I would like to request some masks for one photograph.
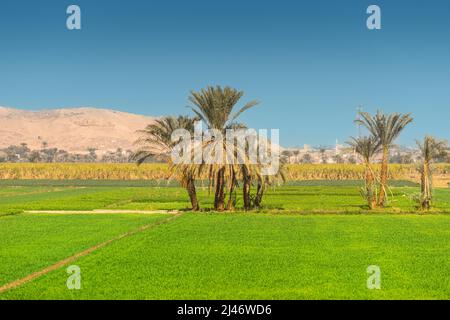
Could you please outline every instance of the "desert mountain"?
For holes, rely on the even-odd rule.
[[[146,116],[105,109],[85,108],[54,109],[38,111],[31,111],[0,107],[0,148],[27,143],[31,149],[39,149],[45,141],[49,148],[63,149],[70,152],[85,153],[88,148],[96,148],[99,154],[120,148],[124,150],[133,149],[133,143],[137,137],[136,132],[152,122],[154,118]]]

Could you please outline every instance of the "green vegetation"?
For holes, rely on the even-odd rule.
[[[177,181],[173,180],[169,181],[165,180],[59,180],[37,179],[23,179],[21,180],[0,180],[0,186],[14,186],[18,187],[33,186],[58,187],[64,186],[81,187],[179,187],[180,185]],[[293,180],[284,182],[284,185],[293,186],[360,186],[364,184],[363,180]],[[419,186],[419,184],[408,180],[390,180],[388,185],[395,187],[404,186],[408,186],[412,187]],[[200,187],[209,185],[207,181],[197,180],[196,185]]]
[[[450,216],[444,215],[364,215],[360,216],[326,215],[310,215],[306,216],[251,214],[194,214],[188,213],[170,222],[118,241],[87,256],[78,259],[75,264],[81,268],[82,290],[68,290],[65,283],[68,276],[64,267],[20,287],[0,295],[0,299],[227,299],[329,299],[333,298],[352,299],[450,299],[450,288],[447,280],[450,276],[448,262],[450,258]],[[366,267],[374,264],[380,266],[382,271],[381,290],[367,290],[366,285],[367,276]],[[15,247],[15,251],[20,252],[27,246],[24,242]],[[1,259],[2,268],[17,268]],[[48,248],[40,254],[56,249]]]
[[[162,215],[139,215],[135,214],[119,215],[72,215],[23,214],[19,215],[0,217],[0,286],[23,277],[29,274],[40,270],[54,263],[84,250],[88,248],[125,232],[166,217]]]
[[[189,210],[189,198],[186,192],[181,187],[154,187],[150,188],[140,187],[119,187],[93,186],[83,187],[57,186],[53,187],[33,186],[26,186],[22,187],[1,187],[0,192],[0,215],[19,213],[25,210],[84,210],[105,209],[136,210],[157,210],[161,209],[174,210]],[[327,185],[316,181],[306,183],[302,186],[286,186],[267,189],[266,196],[258,212],[284,212],[307,213],[313,212],[326,213],[346,212],[351,213],[365,213],[369,208],[361,197],[357,186],[364,182],[351,181],[347,184],[334,182]],[[409,183],[398,183],[399,187],[392,187],[392,194],[389,207],[376,209],[377,212],[389,213],[406,212],[410,213],[416,211],[416,203],[413,197],[420,190],[419,186],[411,187]],[[450,212],[450,189],[439,189],[435,190],[435,205],[429,212],[445,213]],[[198,198],[204,205],[203,210],[209,211],[213,209],[213,201],[206,186],[198,188]],[[238,194],[236,208],[243,208],[243,198]]]
[[[302,186],[286,186],[268,189],[260,209],[251,213],[209,213],[214,207],[214,200],[208,193],[207,187],[198,187],[198,196],[205,212],[187,213],[169,222],[116,241],[71,263],[80,266],[82,271],[82,290],[68,290],[65,283],[68,276],[64,266],[18,287],[0,294],[0,299],[146,299],[199,298],[268,299],[275,298],[298,299],[338,298],[385,299],[429,298],[448,299],[450,295],[448,283],[450,250],[450,189],[436,189],[433,208],[425,214],[399,214],[416,212],[413,196],[419,189],[419,185],[392,187],[390,206],[369,211],[367,203],[360,197],[357,185],[364,185],[363,181],[320,182],[314,181]],[[189,196],[182,187],[156,187],[88,186],[2,186],[0,193],[0,286],[35,272],[102,242],[151,223],[166,219],[169,215],[119,214],[23,214],[23,210],[92,210],[96,209],[125,210],[189,209]],[[372,264],[380,266],[382,271],[382,290],[368,290],[365,286],[367,277],[366,268]],[[238,192],[236,208],[243,208],[242,193]]]

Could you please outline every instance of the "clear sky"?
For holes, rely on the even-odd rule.
[[[244,100],[259,99],[261,103],[259,107],[245,113],[241,119],[254,128],[279,128],[281,143],[287,146],[308,144],[319,145],[332,145],[336,138],[343,141],[357,132],[353,122],[358,104],[371,113],[380,108],[387,112],[412,112],[416,121],[405,131],[399,142],[406,145],[413,145],[415,139],[427,134],[450,139],[450,0],[389,0],[317,0],[303,1],[271,0],[157,0],[70,0],[41,1],[1,0],[0,5],[0,105],[35,110],[45,108],[88,106],[109,108],[148,115],[187,114],[189,90],[217,84],[229,85],[245,91]],[[66,28],[66,7],[71,4],[80,5],[82,12],[82,30],[70,31]],[[366,9],[371,4],[380,5],[382,12],[382,30],[371,31],[366,28]]]

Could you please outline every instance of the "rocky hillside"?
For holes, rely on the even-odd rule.
[[[120,148],[124,150],[131,149],[136,138],[136,131],[143,128],[154,120],[150,117],[105,109],[87,108],[56,109],[37,111],[30,111],[0,107],[0,148],[25,143],[32,149],[39,149],[45,142],[49,148],[63,149],[70,152],[84,153],[89,148],[97,148],[99,154]]]

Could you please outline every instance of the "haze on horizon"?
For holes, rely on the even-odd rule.
[[[6,0],[0,6],[0,71],[0,106],[33,110],[87,106],[111,109],[152,116],[190,113],[187,109],[189,90],[198,90],[208,85],[230,85],[246,92],[242,102],[257,99],[261,101],[260,106],[243,114],[242,120],[254,128],[279,128],[281,144],[285,146],[314,145],[333,145],[337,138],[341,143],[358,132],[353,122],[358,105],[362,105],[365,111],[374,112],[379,108],[387,112],[412,112],[415,120],[404,132],[398,143],[411,146],[426,133],[450,140],[448,121],[450,117],[450,44],[448,40],[450,3],[444,0],[395,2],[389,1],[375,1],[382,8],[382,30],[370,31],[365,27],[366,9],[373,1],[247,1],[214,2],[203,0],[187,3],[183,1],[132,1],[125,4],[121,1],[74,1],[82,10],[82,31],[68,31],[65,26],[66,10],[71,1],[43,1],[31,3],[23,0],[12,1]]]

